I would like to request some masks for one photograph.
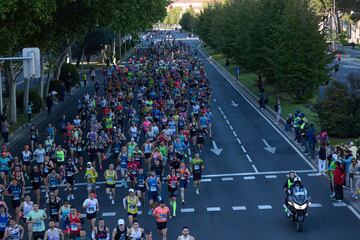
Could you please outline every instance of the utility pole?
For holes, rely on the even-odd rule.
[[[333,31],[335,32],[335,36],[333,34],[332,38],[333,36],[332,48],[333,46],[333,51],[335,51],[335,41],[337,38],[337,33],[336,18],[336,0],[333,0]],[[335,39],[333,38],[335,37]]]

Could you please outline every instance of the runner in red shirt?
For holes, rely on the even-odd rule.
[[[153,213],[153,217],[154,215],[156,219],[156,224],[158,231],[159,235],[162,236],[162,239],[165,240],[167,239],[167,218],[171,216],[169,208],[166,205],[165,207],[165,202],[162,200],[159,201],[159,204],[161,205],[154,209]]]

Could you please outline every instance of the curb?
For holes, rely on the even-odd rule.
[[[200,43],[198,47],[198,51],[212,63],[216,65],[215,69],[220,72],[221,71],[224,75],[230,81],[234,84],[240,86],[239,90],[243,93],[246,98],[257,106],[258,104],[259,97],[258,97],[233,76],[222,66],[208,54],[205,51],[202,47],[202,43]],[[278,130],[282,132],[286,137],[301,153],[302,157],[308,159],[312,166],[317,170],[316,160],[309,157],[303,154],[303,149],[297,142],[293,140],[295,136],[292,132],[284,132],[283,129],[285,128],[280,128],[280,126],[285,127],[286,120],[281,116],[279,124],[274,124]],[[360,213],[360,203],[352,201],[351,194],[349,191],[344,189],[344,194],[347,204],[348,202],[348,207],[351,206],[356,209],[357,212]],[[258,109],[265,115],[271,122],[275,122],[276,113],[267,105],[265,110]]]

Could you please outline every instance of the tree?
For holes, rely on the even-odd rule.
[[[297,101],[302,101],[311,98],[320,84],[327,81],[328,75],[325,66],[329,62],[329,58],[326,53],[327,47],[323,33],[319,31],[318,26],[319,20],[312,10],[310,9],[306,0],[287,0],[283,14],[281,18],[281,22],[277,30],[278,44],[275,50],[275,85],[281,90],[288,93],[291,97]]]
[[[181,18],[182,8],[180,7],[172,7],[174,8],[170,8],[164,20],[164,23],[167,24],[172,25],[179,24],[180,18]]]
[[[196,27],[197,21],[197,19],[194,11],[193,8],[190,7],[182,16],[182,17],[179,23],[184,30],[192,32]]]

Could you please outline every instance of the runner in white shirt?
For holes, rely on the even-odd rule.
[[[95,198],[94,197],[94,192],[90,192],[89,194],[89,198],[86,199],[83,204],[83,208],[86,208],[86,216],[90,223],[92,228],[92,232],[95,228],[96,216],[96,214],[99,210],[99,204],[97,199]]]
[[[44,162],[46,154],[46,150],[41,146],[43,145],[39,143],[38,148],[36,148],[33,154],[34,157],[36,157],[36,162],[39,166],[40,165]]]
[[[195,238],[189,234],[189,228],[185,226],[182,229],[182,235],[177,238],[177,240],[195,240]]]

